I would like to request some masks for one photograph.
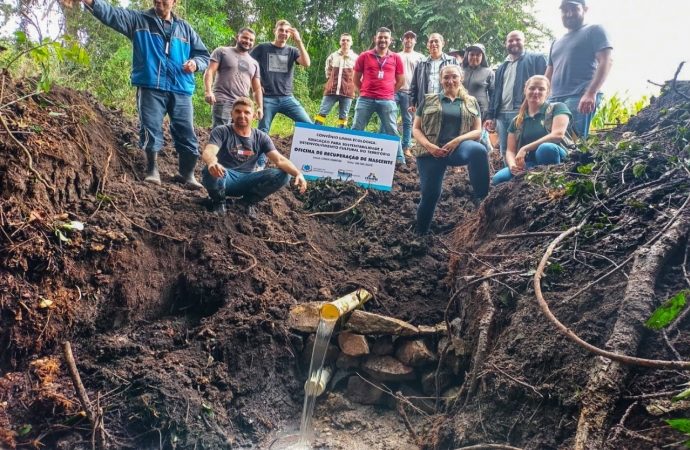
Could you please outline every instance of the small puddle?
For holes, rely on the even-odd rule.
[[[312,450],[311,443],[314,439],[311,423],[317,397],[323,393],[330,378],[331,369],[323,367],[331,336],[337,320],[344,314],[356,308],[372,297],[367,291],[361,289],[324,306],[321,310],[313,349],[308,378],[305,384],[305,396],[299,434],[280,437],[268,448],[272,450]]]

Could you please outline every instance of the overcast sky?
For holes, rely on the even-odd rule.
[[[689,61],[678,79],[690,79],[690,0],[587,0],[589,10],[586,16],[587,23],[596,23],[604,25],[612,37],[614,48],[614,62],[612,71],[603,88],[605,94],[628,91],[632,101],[649,92],[658,93],[659,89],[648,83],[648,79],[658,83],[671,80],[680,62]],[[563,35],[566,31],[561,22],[559,0],[536,0],[536,17],[551,29],[556,37]],[[548,47],[543,51],[548,55]]]

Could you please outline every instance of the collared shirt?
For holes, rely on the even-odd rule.
[[[506,64],[503,76],[503,80],[501,104],[499,110],[502,113],[514,111],[513,105],[514,101],[514,87],[516,78],[518,62],[520,58],[513,60],[509,57],[506,60]]]
[[[452,100],[444,95],[444,93],[439,93],[442,110],[441,128],[440,130],[437,145],[441,147],[453,139],[459,136],[462,124],[461,119],[462,98],[458,97]],[[426,101],[423,101],[416,110],[415,116],[422,117]]]
[[[544,124],[546,110],[550,102],[545,102],[537,113],[533,116],[529,116],[528,110],[525,111],[523,118],[523,130],[520,145],[525,146],[542,138],[548,134]],[[554,118],[559,115],[566,114],[570,117],[573,116],[566,105],[562,103],[555,103],[553,111],[553,116]],[[512,133],[515,134],[517,130],[515,123],[516,119],[513,119],[508,129],[508,133]]]
[[[434,60],[429,57],[430,66],[429,79],[428,85],[426,93],[437,93],[441,91],[440,78],[440,70],[442,62],[443,62],[441,58]]]
[[[397,75],[404,75],[404,68],[402,60],[397,54],[388,50],[386,56],[379,58],[374,49],[360,54],[355,64],[354,71],[362,74],[362,81],[360,91],[360,96],[372,99],[381,100],[389,100],[394,101],[396,79]],[[383,71],[383,77],[379,79],[379,71]]]

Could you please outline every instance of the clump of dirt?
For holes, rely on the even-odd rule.
[[[305,375],[296,364],[307,336],[288,329],[284,323],[291,304],[337,298],[361,286],[377,293],[366,308],[421,325],[434,325],[441,322],[450,287],[447,282],[450,251],[443,245],[444,237],[466,216],[475,212],[466,174],[449,173],[432,229],[440,238],[418,238],[412,230],[420,190],[414,165],[398,170],[391,194],[334,182],[313,183],[303,196],[287,188],[259,205],[259,221],[249,219],[242,205],[230,203],[227,217],[212,216],[205,193],[186,191],[171,181],[178,163],[169,138],[159,158],[164,185],[158,187],[141,182],[145,159],[137,146],[136,124],[116,110],[105,107],[88,94],[54,86],[49,94],[33,94],[32,80],[14,80],[4,75],[5,88],[0,102],[3,121],[0,166],[0,365],[4,374],[0,402],[1,446],[43,445],[49,448],[90,448],[91,433],[61,356],[59,342],[70,340],[90,401],[104,409],[103,420],[110,444],[117,448],[219,448],[228,445],[249,447],[299,417]],[[46,383],[33,367],[46,359],[58,362]],[[344,210],[366,194],[357,207],[343,214],[307,217],[309,213]],[[289,153],[290,138],[276,141],[280,152]],[[198,129],[200,143],[206,143],[209,130]]]

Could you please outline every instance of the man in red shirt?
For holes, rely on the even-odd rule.
[[[374,39],[375,49],[361,53],[357,59],[354,68],[354,83],[361,93],[356,104],[352,130],[364,130],[373,114],[377,113],[381,122],[381,129],[386,135],[397,136],[397,117],[398,109],[395,100],[395,93],[404,83],[404,67],[401,57],[388,49],[391,42],[391,31],[387,28],[379,28]],[[405,164],[401,143],[398,144],[397,163]]]

